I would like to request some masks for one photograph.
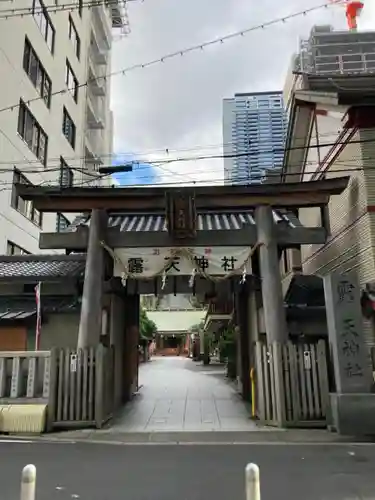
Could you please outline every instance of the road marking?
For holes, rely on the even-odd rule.
[[[38,438],[27,440],[21,438],[17,439],[17,438],[12,439],[12,438],[8,439],[4,438],[6,439],[0,439],[0,444],[4,443],[25,444],[32,444],[36,443],[41,444],[76,444],[76,441],[67,441],[56,439],[50,439],[41,438],[43,439]]]
[[[31,440],[15,439],[0,439],[0,444],[3,443],[10,443],[25,444],[29,444],[35,442]]]
[[[319,442],[290,442],[286,441],[270,442],[266,442],[258,441],[254,442],[248,441],[242,441],[238,442],[234,441],[218,441],[214,442],[210,441],[169,441],[161,442],[155,441],[135,442],[131,442],[111,440],[97,440],[93,439],[71,440],[40,438],[26,440],[21,438],[9,439],[0,439],[0,443],[29,444],[68,444],[72,445],[77,444],[90,444],[103,445],[126,446],[259,446],[296,446],[313,447],[320,446],[343,447],[370,447],[375,446],[375,442],[334,442],[325,441]],[[352,451],[348,454],[354,454]]]

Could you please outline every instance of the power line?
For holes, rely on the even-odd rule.
[[[79,3],[78,1],[55,6],[33,7],[26,7],[3,9],[0,10],[0,19],[5,19],[5,20],[16,17],[23,17],[31,15],[37,15],[46,12],[51,13],[64,12],[71,12],[85,8],[92,8],[98,6],[102,6],[121,5],[126,6],[126,4],[132,2],[143,3],[144,0],[90,0],[90,1]]]
[[[159,152],[160,153],[164,152],[166,155],[170,155],[171,153],[196,151],[210,149],[221,149],[227,146],[234,146],[237,144],[234,141],[226,143],[222,143],[211,145],[198,145],[187,148],[176,149],[168,148],[162,148],[140,152],[128,153],[130,152],[121,152],[101,154],[97,153],[97,156],[103,159],[115,157],[117,159],[120,157],[132,156],[132,160],[124,159],[124,162],[136,164],[141,163],[146,163],[150,164],[154,163],[154,160],[142,159],[143,155],[148,155]],[[0,161],[0,165],[4,164],[21,165],[40,164],[40,159],[26,160],[19,161],[7,160]],[[75,155],[73,156],[64,156],[65,161],[75,160],[80,161],[90,160],[92,163],[101,163],[92,161],[92,156],[82,155]],[[328,137],[341,132],[340,130],[336,130],[319,134],[318,139],[319,140],[324,137]],[[48,158],[48,163],[56,162],[60,163],[61,159],[61,156]],[[269,144],[269,140],[261,140],[263,141],[254,140],[254,145],[259,145],[265,143]],[[306,136],[296,137],[293,138],[297,140],[306,138]],[[249,144],[249,149],[253,144]],[[141,158],[137,158],[139,155]]]
[[[59,91],[52,92],[50,96],[60,95],[80,87],[86,87],[89,83],[110,78],[116,76],[125,75],[132,71],[139,69],[143,69],[160,63],[164,63],[167,60],[197,51],[201,51],[205,48],[213,45],[222,44],[227,41],[247,34],[254,31],[260,30],[279,23],[284,23],[289,20],[298,17],[303,16],[323,8],[327,8],[332,4],[329,2],[282,17],[235,32],[223,36],[212,40],[167,54],[159,58],[144,63],[140,63],[124,68],[121,70],[111,72],[105,75],[92,78],[74,88],[65,88]],[[0,112],[16,109],[20,106],[20,102],[0,109]],[[39,96],[32,99],[26,100],[26,104],[43,99],[44,98]]]
[[[185,181],[163,182],[154,182],[149,184],[145,183],[136,183],[120,186],[124,188],[139,187],[137,186],[146,187],[159,187],[188,186],[192,187],[202,185],[223,185],[224,180],[221,176],[207,180]],[[98,186],[87,186],[94,181],[99,181],[109,176],[111,174],[102,174],[104,175],[99,175],[94,178],[76,183],[72,186],[62,186],[58,184],[52,184],[46,185],[46,180],[42,183],[33,185],[36,187],[48,187],[56,189],[61,189],[62,192],[67,189],[83,187],[93,187],[98,188]],[[348,174],[355,172],[362,172],[375,170],[375,164],[374,166],[337,169],[332,170],[330,173],[339,174],[339,173]],[[249,176],[244,175],[235,178],[234,180],[236,183],[240,182],[244,185],[252,185],[255,183],[249,179]],[[13,182],[4,182],[0,181],[0,186],[10,186],[10,187],[1,189],[0,191],[10,190],[14,184]],[[295,176],[295,174],[286,172],[284,175],[286,177],[291,176]],[[284,184],[281,182],[276,182],[273,184]],[[308,172],[308,174],[314,174],[314,172]],[[113,189],[117,189],[115,186]]]
[[[179,162],[198,161],[216,159],[232,159],[244,157],[258,156],[260,154],[269,154],[277,152],[283,153],[292,151],[301,150],[319,149],[321,148],[342,145],[358,144],[370,142],[375,142],[375,139],[370,139],[352,140],[348,142],[335,142],[310,144],[306,146],[298,146],[286,148],[273,148],[268,150],[258,151],[249,151],[240,153],[209,155],[191,156],[171,158],[165,158],[150,160],[126,160],[127,164],[137,165],[142,164],[143,168],[147,168],[147,166],[156,166],[159,164],[164,165]],[[0,164],[10,164],[19,166],[22,165],[26,167],[29,165],[34,163],[38,165],[40,164],[40,160],[33,160],[29,162],[15,162],[11,161],[3,162],[0,161]],[[60,163],[61,158],[56,158],[56,162]],[[72,169],[81,167],[67,166]],[[46,171],[45,167],[39,167],[43,169],[42,171]],[[270,141],[263,141],[268,143]]]
[[[162,169],[166,173],[168,177],[192,175],[198,173],[194,170],[185,171],[180,173],[165,169],[159,165],[155,165],[154,168]],[[335,162],[335,165],[345,166],[348,167],[348,171],[352,170],[355,165],[350,161],[356,162],[367,159],[360,157],[354,157],[350,159],[341,161],[339,160]],[[22,172],[25,174],[40,174],[57,172],[61,172],[61,167],[52,167],[42,170],[29,170]],[[93,178],[93,179],[97,179],[101,177],[101,175],[78,168],[73,167],[71,170]],[[13,173],[14,169],[8,168],[10,169],[0,169],[0,174]],[[204,173],[217,173],[219,168],[209,169],[210,170],[205,169]],[[137,180],[151,178],[147,174],[137,178]],[[311,161],[306,163],[307,166],[317,165],[317,162]],[[263,170],[272,174],[273,168],[264,168]],[[132,172],[136,173],[145,169],[141,167]],[[0,181],[0,183],[12,184],[12,181]],[[289,164],[289,166],[301,166],[300,162],[295,164]],[[46,180],[42,182],[53,182],[53,180]],[[368,156],[368,160],[373,159]],[[104,175],[113,175],[112,173]]]

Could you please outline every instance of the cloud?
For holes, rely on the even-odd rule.
[[[129,153],[141,161],[171,160],[177,157],[190,157],[222,153],[222,99],[238,92],[282,89],[293,52],[297,52],[300,37],[307,38],[313,24],[332,24],[345,29],[345,13],[341,6],[332,6],[292,20],[252,32],[244,36],[146,68],[133,71],[112,80],[112,105],[115,121],[115,152]],[[184,3],[173,0],[146,0],[142,2],[129,2],[128,8],[132,34],[113,44],[113,71],[158,58],[166,54],[317,5],[323,0],[264,0],[257,2],[246,0],[190,0]],[[147,182],[178,184],[194,181],[220,182],[223,177],[223,160],[192,161],[162,164],[153,168],[142,165],[133,173]],[[374,8],[368,0],[360,21],[369,24],[375,19]]]

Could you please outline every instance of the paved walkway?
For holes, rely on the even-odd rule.
[[[220,365],[212,365],[206,366],[183,357],[154,357],[150,363],[140,365],[140,382],[141,388],[139,394],[124,408],[124,412],[113,422],[111,432],[126,432],[221,431],[255,431],[259,429],[254,422],[250,420],[248,410],[232,386],[226,380],[224,376],[224,368]]]

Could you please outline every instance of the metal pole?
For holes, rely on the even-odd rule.
[[[259,468],[256,464],[250,463],[246,466],[245,472],[246,488],[246,500],[261,500],[260,489],[260,481]]]
[[[24,467],[22,471],[21,482],[21,487],[20,500],[35,500],[36,482],[36,468],[33,464],[29,464]]]

